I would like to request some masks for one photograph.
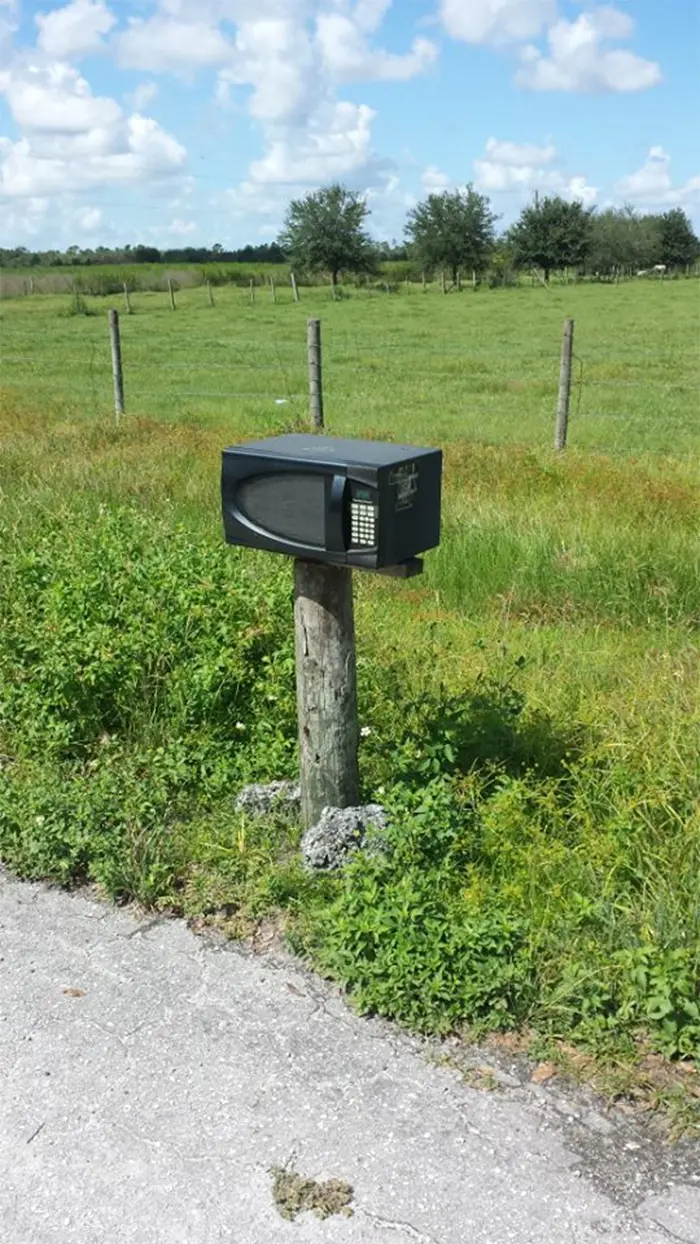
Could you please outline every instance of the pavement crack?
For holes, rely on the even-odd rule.
[[[140,924],[129,932],[123,935],[123,940],[130,940],[140,934],[143,934],[160,924],[164,923],[167,918],[162,915],[158,915]]]
[[[680,1235],[651,1215],[648,1220],[657,1228],[670,1240],[676,1241],[680,1244],[696,1244],[696,1241],[684,1235]]]
[[[437,1237],[422,1232],[409,1223],[397,1220],[390,1220],[359,1207],[355,1212],[358,1216],[364,1217],[375,1226],[379,1226],[405,1234],[417,1244],[441,1244]]]

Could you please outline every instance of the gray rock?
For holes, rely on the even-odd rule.
[[[324,808],[320,820],[304,834],[301,845],[304,864],[307,869],[329,871],[339,869],[351,854],[360,848],[372,851],[381,850],[381,835],[386,826],[385,812],[379,804],[369,804],[364,806],[348,808]]]
[[[235,801],[235,808],[253,816],[264,816],[273,811],[285,810],[294,815],[300,814],[301,798],[300,784],[284,780],[261,784],[252,784],[245,787],[240,791]]]

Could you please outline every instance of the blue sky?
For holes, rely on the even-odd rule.
[[[697,64],[699,9],[695,0],[612,0],[607,5],[580,0],[70,0],[0,0],[0,236],[3,244],[36,247],[131,243],[236,245],[275,238],[288,200],[335,179],[367,193],[375,235],[400,239],[407,210],[426,193],[471,182],[490,197],[506,225],[536,191],[558,193],[600,207],[629,201],[645,212],[681,205],[700,225],[700,149],[693,139],[700,110]]]

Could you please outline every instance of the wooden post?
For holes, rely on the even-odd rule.
[[[309,388],[309,412],[312,425],[315,429],[322,429],[324,424],[322,380],[321,329],[320,320],[311,318],[307,322],[307,344]]]
[[[121,417],[125,412],[123,380],[118,310],[110,309],[108,314],[114,390],[115,417],[118,424]]]
[[[271,295],[273,303],[276,303],[277,299],[276,298],[276,291],[274,279],[271,275],[270,277],[270,285]]]
[[[290,278],[293,294],[293,298],[295,302],[299,303],[299,293],[294,272],[290,272]]]
[[[174,292],[172,280],[168,277],[168,286],[170,301],[171,308],[174,312],[176,309],[176,305]]]
[[[441,289],[443,294],[446,294],[447,290],[446,289],[446,280],[444,268],[441,273]]]
[[[317,823],[324,807],[350,807],[359,803],[356,667],[352,587],[352,572],[348,567],[295,560],[295,649],[302,813],[303,826],[308,828]]]
[[[427,288],[426,281],[425,271],[423,270],[421,275],[422,285],[422,290],[424,294]]]
[[[477,288],[477,278],[475,269],[472,269],[472,288],[475,292]]]
[[[210,280],[207,280],[206,285],[207,287],[208,303],[210,307],[214,307],[214,299],[212,286]]]
[[[461,292],[461,273],[459,269],[457,269],[456,276],[455,285],[457,292]]]
[[[132,309],[130,299],[129,291],[127,282],[124,282],[123,285],[125,308],[127,314],[132,314]]]
[[[255,300],[255,287],[254,278],[250,278],[250,290],[249,299],[251,304],[254,304]]]
[[[405,279],[406,294],[410,294],[410,282],[408,274]]]
[[[574,322],[572,318],[567,318],[564,323],[561,355],[559,388],[555,430],[554,447],[556,451],[562,451],[566,448],[571,385],[571,372]]]
[[[29,294],[32,295],[34,294],[34,283],[33,278],[31,275],[29,278]]]

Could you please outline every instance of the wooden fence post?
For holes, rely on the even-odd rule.
[[[302,812],[303,826],[308,828],[317,823],[324,807],[350,807],[359,803],[356,665],[352,586],[352,572],[348,567],[297,560],[294,564],[295,592],[295,650]]]
[[[123,379],[118,310],[110,309],[108,314],[114,389],[115,417],[118,424],[125,411]]]
[[[132,314],[132,310],[129,291],[127,282],[124,282],[123,285],[125,308],[127,314]]]
[[[212,285],[209,279],[206,283],[207,287],[208,303],[210,307],[214,307],[214,299]]]
[[[447,290],[446,289],[446,278],[444,268],[441,273],[441,289],[443,294],[446,294]]]
[[[427,288],[425,271],[423,270],[421,275],[422,285],[422,292],[425,293]]]
[[[274,279],[271,275],[270,277],[270,285],[271,295],[273,303],[276,303],[277,300],[276,295],[276,289]]]
[[[249,299],[251,304],[254,304],[255,300],[255,285],[254,278],[250,278],[250,290]]]
[[[559,387],[555,430],[554,447],[557,452],[566,449],[571,386],[571,374],[574,322],[572,318],[567,318],[564,323],[561,353]]]
[[[294,301],[298,303],[299,301],[299,293],[295,276],[294,272],[290,272],[290,280],[292,288]]]
[[[174,311],[176,310],[176,305],[174,292],[172,280],[168,277],[168,286],[171,309]]]
[[[312,426],[316,429],[322,429],[324,425],[322,379],[321,330],[320,320],[311,318],[307,322],[307,345],[309,389],[309,413]]]

